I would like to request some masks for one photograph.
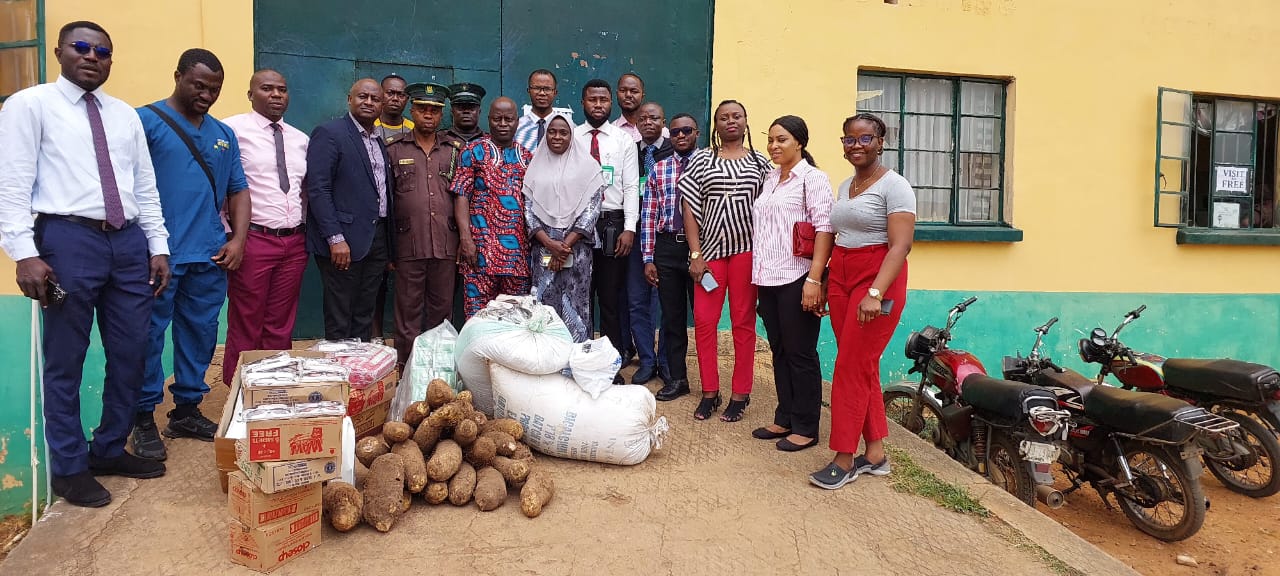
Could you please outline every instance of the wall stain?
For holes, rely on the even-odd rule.
[[[0,490],[8,490],[22,487],[24,483],[11,474],[5,474],[1,480],[0,478]]]
[[[0,464],[4,464],[7,458],[8,452],[7,447],[9,439],[8,435],[0,438]]]

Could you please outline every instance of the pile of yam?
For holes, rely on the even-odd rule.
[[[448,504],[464,507],[473,501],[480,511],[495,510],[504,504],[511,490],[519,490],[521,512],[529,518],[537,517],[553,497],[554,487],[549,474],[536,467],[531,450],[522,441],[524,428],[514,419],[490,419],[473,408],[470,392],[455,393],[442,379],[430,382],[425,399],[412,404],[406,409],[401,422],[387,422],[380,434],[360,439],[356,445],[356,486],[341,482],[330,482],[324,489],[324,512],[336,530],[346,532],[363,522],[382,532],[390,531],[398,518],[412,507],[418,496],[429,505]]]

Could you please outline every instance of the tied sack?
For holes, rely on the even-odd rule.
[[[429,382],[434,379],[441,379],[457,390],[457,376],[455,372],[454,359],[458,333],[450,322],[446,320],[436,327],[424,332],[416,337],[394,398],[391,403],[388,421],[402,422],[405,409],[414,402],[424,400]]]
[[[531,296],[509,296],[503,295],[491,302],[466,323],[459,334],[455,354],[457,372],[462,384],[454,390],[466,389],[472,392],[474,408],[488,415],[493,415],[494,402],[489,370],[490,364],[497,364],[525,374],[542,375],[559,372],[567,367],[570,353],[575,344],[565,324],[551,307],[540,304]]]
[[[569,366],[572,376],[576,383],[594,399],[598,398],[601,393],[612,388],[614,378],[620,369],[622,362],[620,355],[607,338],[602,338],[575,345],[569,357]]]
[[[522,373],[494,364],[490,368],[495,399],[495,417],[516,419],[524,428],[524,442],[532,449],[549,456],[620,465],[634,465],[645,461],[654,449],[660,449],[662,440],[669,427],[666,419],[656,415],[656,402],[652,393],[644,386],[613,386],[594,399],[573,380],[560,374],[532,375]]]

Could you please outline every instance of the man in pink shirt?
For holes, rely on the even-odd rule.
[[[265,69],[253,74],[248,95],[254,111],[227,118],[224,122],[235,131],[241,152],[241,160],[251,195],[251,222],[240,268],[228,274],[228,328],[223,364],[223,381],[229,385],[236,371],[239,354],[245,350],[289,349],[304,270],[307,264],[302,183],[306,170],[307,135],[282,120],[290,100],[285,78],[275,70]]]

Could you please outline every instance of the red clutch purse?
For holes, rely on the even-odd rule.
[[[813,259],[816,237],[816,230],[813,224],[807,221],[800,221],[793,224],[792,252],[794,256],[799,257]],[[802,185],[802,197],[804,201],[804,205],[805,217],[808,218],[807,207],[807,186]]]

